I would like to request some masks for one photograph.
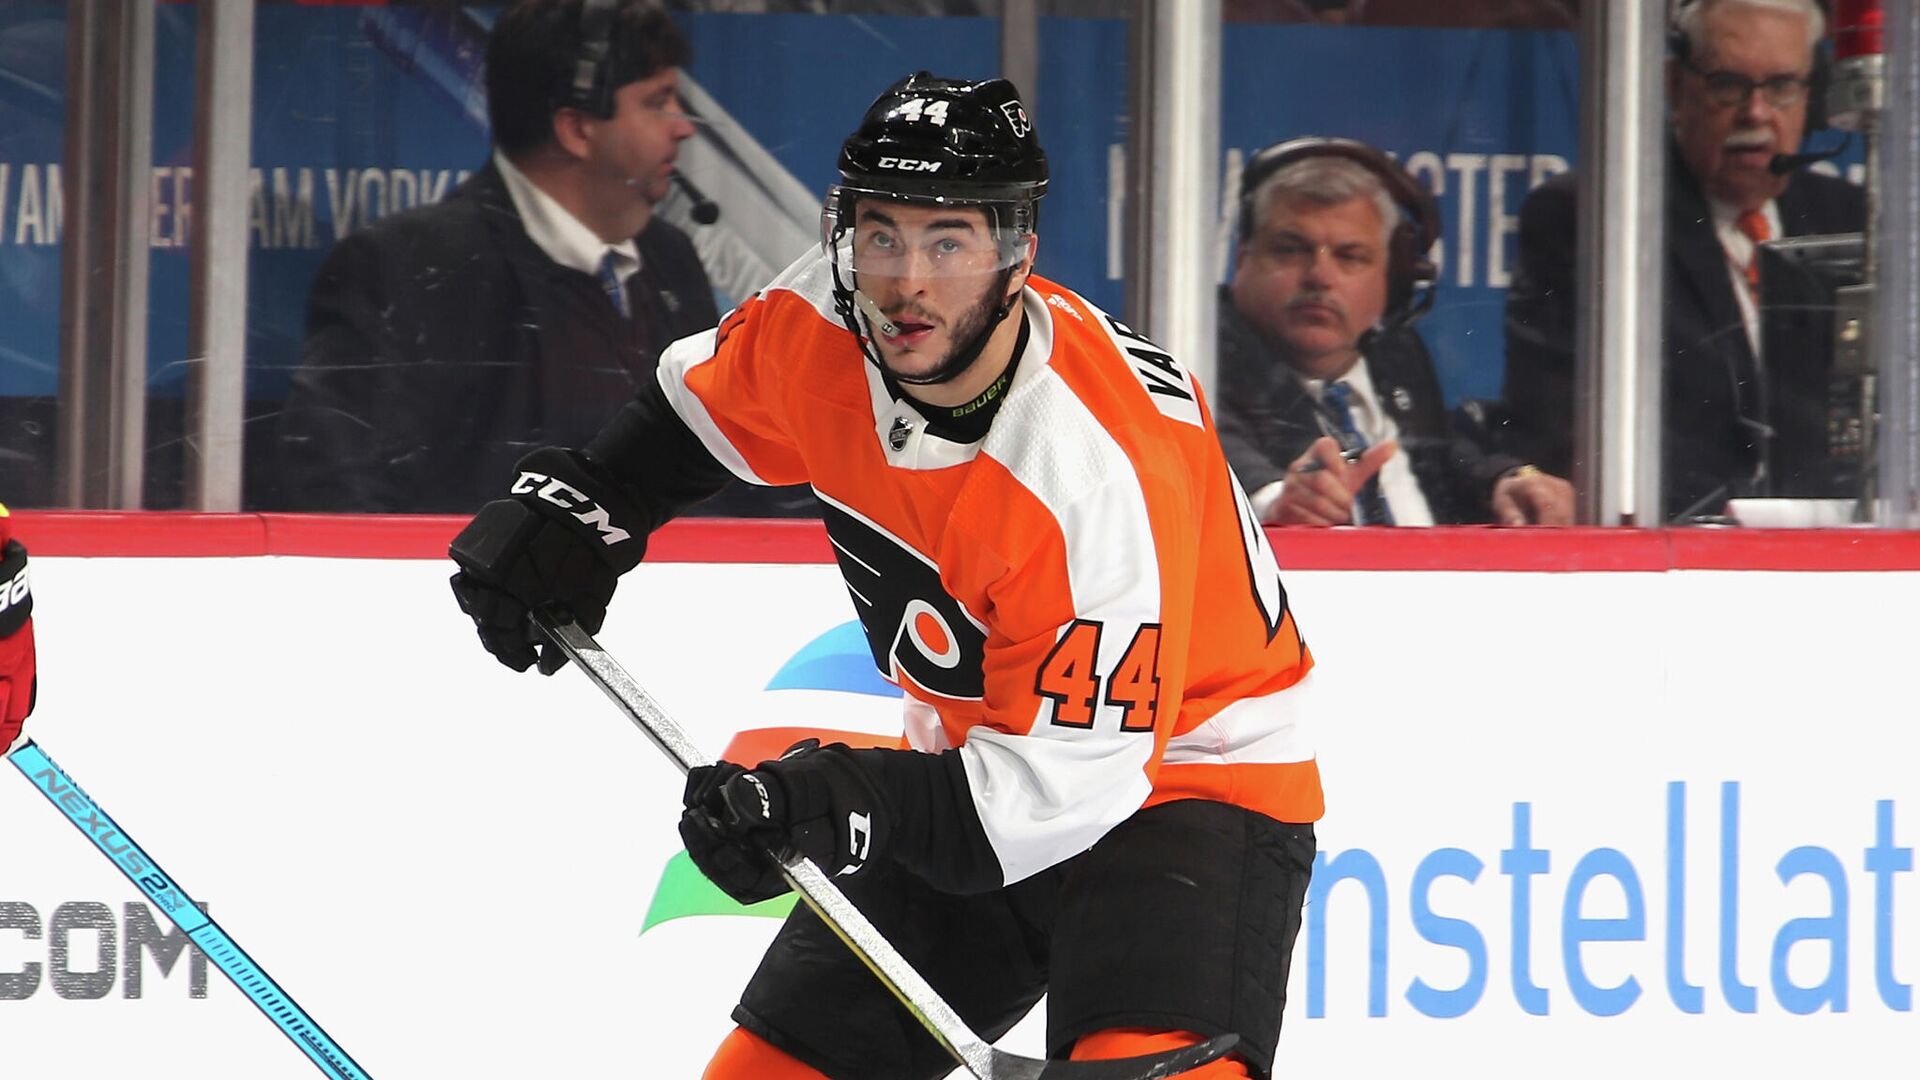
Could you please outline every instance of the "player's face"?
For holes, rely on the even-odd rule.
[[[1752,87],[1737,103],[1726,101],[1733,75],[1758,83],[1775,77],[1804,78],[1810,71],[1809,22],[1802,14],[1732,5],[1708,10],[1704,22],[1706,47],[1686,65],[1672,63],[1668,78],[1672,124],[1684,160],[1707,193],[1743,210],[1756,208],[1783,190],[1788,177],[1773,175],[1768,167],[1773,155],[1796,152],[1804,132],[1807,106],[1803,86],[1797,100],[1783,107],[1772,101],[1767,90]]]
[[[856,210],[852,257],[858,286],[900,330],[891,337],[875,328],[875,346],[889,370],[908,379],[922,379],[945,370],[986,325],[998,303],[1001,253],[986,213],[978,208],[954,208],[883,201],[863,201]]]
[[[1271,201],[1254,232],[1241,247],[1231,292],[1236,307],[1267,339],[1286,347],[1302,371],[1315,378],[1337,378],[1354,362],[1356,341],[1384,314],[1388,289],[1384,225],[1374,201],[1361,196],[1329,207],[1285,198]]]
[[[610,185],[622,186],[649,209],[667,196],[680,143],[694,134],[694,127],[685,114],[678,93],[679,71],[671,67],[618,88],[613,95],[614,111],[611,117],[594,125],[592,139],[595,156],[604,164]]]

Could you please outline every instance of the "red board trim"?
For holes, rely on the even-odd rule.
[[[1599,529],[1508,529],[1486,527],[1417,529],[1269,529],[1279,563],[1286,569],[1553,572],[1655,572],[1673,569],[1815,571],[1920,571],[1920,532],[1867,529],[1815,530],[1701,529],[1673,530]],[[444,559],[447,545],[465,521],[463,516],[250,514],[20,511],[13,513],[14,532],[40,557],[235,557],[271,555],[341,558]],[[650,540],[650,561],[708,563],[831,563],[832,548],[818,521],[709,519],[691,518],[670,523]]]

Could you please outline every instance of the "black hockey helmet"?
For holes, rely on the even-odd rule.
[[[1009,81],[997,78],[973,82],[936,77],[922,70],[896,83],[872,103],[857,130],[843,143],[838,168],[845,185],[909,196],[971,202],[1029,202],[1043,195],[1048,181],[1048,163],[1017,91]]]
[[[844,141],[838,161],[841,182],[829,193],[822,230],[830,248],[836,230],[852,224],[840,213],[857,197],[877,197],[983,207],[998,227],[1013,236],[1033,234],[1037,224],[1037,201],[1045,192],[1049,177],[1046,157],[1016,88],[1004,78],[971,81],[943,78],[921,70],[893,84],[871,104],[857,130]]]
[[[896,245],[854,244],[856,209],[864,199],[979,208],[987,217],[992,247],[977,253],[984,258],[935,256],[917,265],[921,273],[969,275],[991,270],[1000,274],[995,292],[1004,293],[1015,270],[1033,250],[1039,200],[1048,185],[1048,167],[1031,120],[1014,86],[1005,79],[971,81],[942,78],[921,70],[893,84],[870,105],[856,131],[844,141],[838,163],[841,181],[830,189],[822,213],[822,243],[833,267],[836,297],[850,329],[862,334],[854,311],[859,310],[875,328],[891,334],[891,326],[858,288],[862,271],[889,275],[888,262],[905,254]],[[994,327],[1008,315],[1015,298],[1002,298],[987,326],[936,374],[914,381],[930,383],[950,380],[970,365]]]

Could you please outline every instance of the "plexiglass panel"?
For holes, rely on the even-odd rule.
[[[1206,272],[1222,281],[1217,409],[1231,460],[1267,522],[1292,525],[1568,522],[1575,507],[1566,465],[1520,455],[1502,443],[1505,305],[1516,271],[1518,219],[1528,193],[1571,169],[1578,151],[1578,42],[1564,4],[1228,4],[1222,50],[1222,261]]]

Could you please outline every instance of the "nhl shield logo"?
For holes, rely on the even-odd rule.
[[[896,452],[900,451],[905,445],[912,433],[914,427],[905,418],[896,416],[888,433],[887,440],[891,449]]]
[[[1018,100],[1002,103],[999,107],[1009,122],[1014,135],[1019,138],[1025,138],[1032,129],[1031,122],[1022,104]]]

